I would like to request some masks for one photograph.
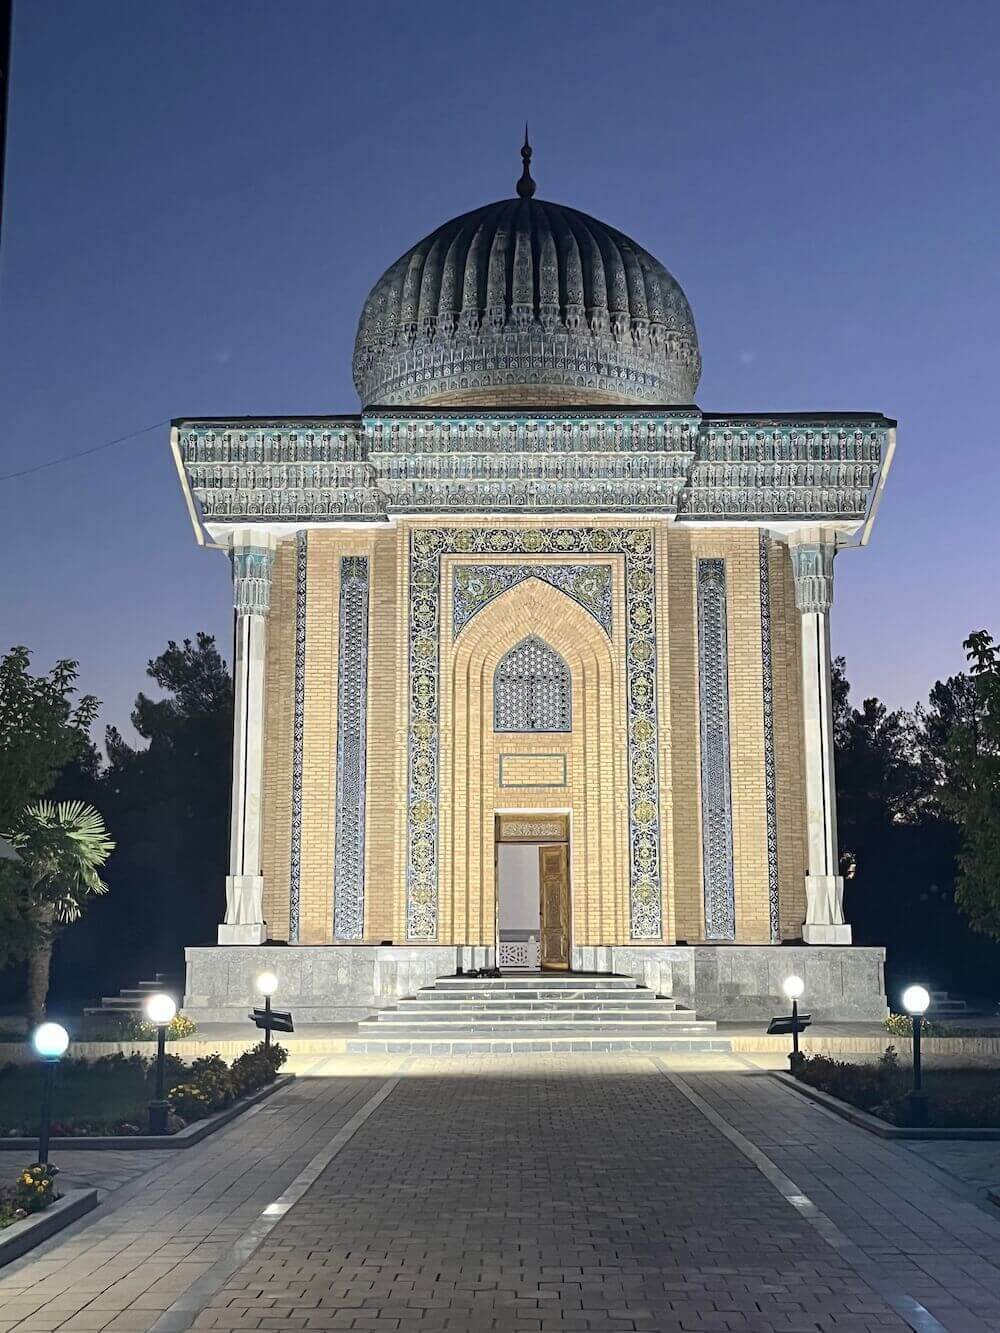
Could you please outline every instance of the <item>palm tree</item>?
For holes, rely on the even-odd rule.
[[[15,829],[8,835],[25,869],[28,886],[25,910],[35,929],[36,941],[28,958],[28,1018],[31,1025],[44,1021],[54,940],[64,926],[78,920],[91,897],[108,892],[99,873],[115,845],[107,833],[101,813],[83,801],[52,802],[42,800],[25,808]]]

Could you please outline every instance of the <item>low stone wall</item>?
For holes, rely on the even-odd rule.
[[[572,949],[572,965],[575,970],[618,973],[633,976],[639,982],[696,1010],[700,1018],[728,1021],[763,1021],[790,1010],[781,982],[792,973],[801,976],[806,986],[800,1007],[821,1023],[880,1021],[887,1015],[884,978],[885,951],[881,947],[770,945],[649,946],[643,945],[582,947]]]
[[[265,969],[275,972],[280,982],[272,1003],[277,1010],[290,1010],[298,1023],[353,1022],[410,995],[440,976],[454,974],[460,960],[465,967],[483,966],[492,959],[492,950],[434,946],[393,946],[341,945],[333,946],[220,946],[187,948],[183,1012],[198,1023],[244,1021],[252,1008],[261,1003],[254,986],[256,976]]]

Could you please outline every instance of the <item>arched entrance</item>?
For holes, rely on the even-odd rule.
[[[562,850],[544,856],[551,899],[562,904],[564,944],[546,946],[552,963],[568,965],[570,946],[629,940],[627,753],[620,646],[587,611],[552,585],[531,577],[495,598],[464,626],[441,661],[441,938],[460,943],[492,946],[498,941],[497,816],[519,815],[563,820]],[[527,702],[528,718],[536,713],[546,731],[517,727],[519,702],[508,686],[518,673],[535,674],[536,695]],[[564,693],[557,691],[556,657],[567,672]],[[441,629],[444,642],[453,638],[447,614]],[[557,890],[564,860],[567,891]],[[505,659],[513,671],[497,673]]]

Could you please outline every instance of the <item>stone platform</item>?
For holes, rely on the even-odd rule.
[[[780,986],[786,975],[799,974],[806,983],[802,1006],[819,1023],[880,1021],[885,1015],[884,949],[848,946],[762,945],[632,946],[573,947],[571,959],[574,972],[628,977],[656,993],[698,1012],[698,1018],[731,1022],[764,1021],[788,1008]],[[195,946],[187,949],[184,1012],[199,1023],[243,1022],[255,1002],[254,979],[263,970],[275,971],[280,981],[274,1007],[291,1010],[298,1023],[355,1022],[392,1006],[442,977],[454,976],[459,964],[466,970],[493,964],[494,950],[487,946],[390,945]]]

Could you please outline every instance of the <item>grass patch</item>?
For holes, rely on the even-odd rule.
[[[834,1060],[823,1055],[801,1056],[791,1070],[797,1079],[894,1125],[909,1127],[914,1124],[908,1094],[912,1087],[912,1067],[899,1061],[894,1048],[890,1047],[878,1061],[854,1063]],[[980,1068],[925,1066],[922,1081],[927,1096],[928,1126],[938,1128],[1000,1128],[1000,1071]]]
[[[146,1106],[153,1096],[155,1074],[153,1064],[140,1057],[108,1056],[93,1061],[69,1059],[61,1061],[55,1071],[52,1108],[52,1136],[70,1133],[114,1133],[119,1125],[132,1124],[136,1133],[146,1124]],[[9,1064],[0,1071],[0,1132],[6,1136],[32,1136],[37,1134],[42,1094],[43,1069],[40,1063]],[[184,1071],[170,1067],[176,1063],[168,1060],[166,1083],[168,1089],[184,1079]]]
[[[60,1060],[55,1072],[50,1133],[55,1137],[90,1135],[135,1135],[147,1132],[147,1108],[155,1093],[155,1061],[136,1055],[115,1054],[92,1060]],[[218,1055],[204,1056],[188,1064],[169,1053],[165,1061],[165,1093],[171,1105],[167,1131],[172,1133],[229,1105],[237,1099],[274,1080],[288,1053],[275,1043],[267,1053],[262,1043],[227,1065]],[[28,1064],[8,1064],[0,1070],[0,1135],[7,1137],[34,1137],[38,1131],[42,1092],[43,1068],[39,1061]]]

